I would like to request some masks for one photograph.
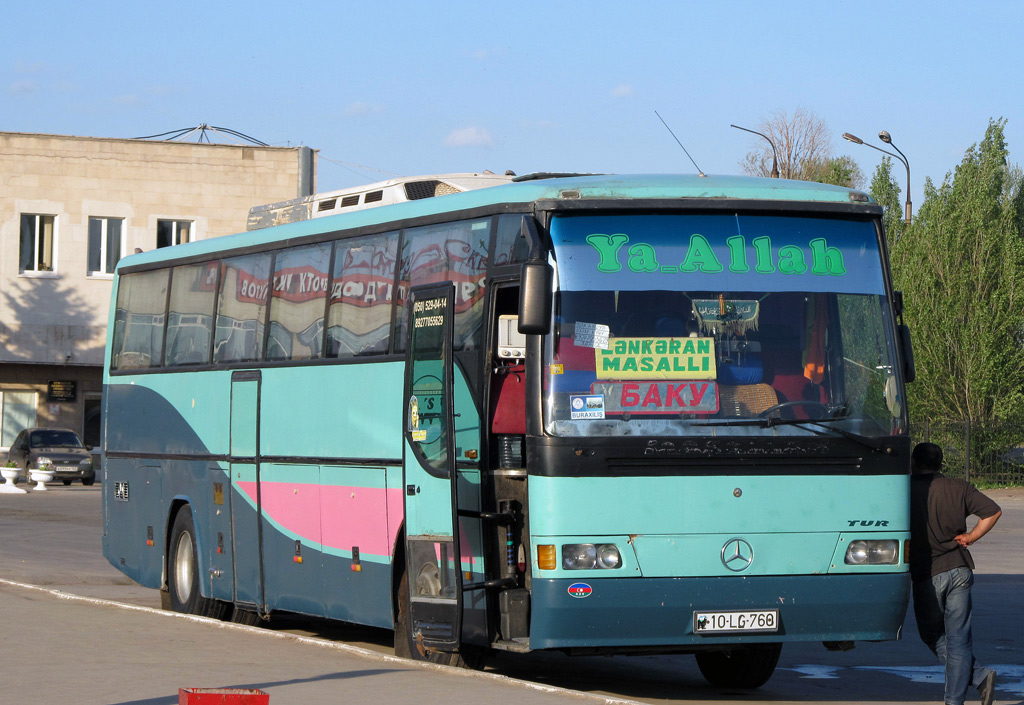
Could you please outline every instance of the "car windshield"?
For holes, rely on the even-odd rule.
[[[58,447],[82,447],[82,444],[76,434],[72,431],[47,429],[30,432],[30,448]]]
[[[679,436],[856,434],[876,438],[905,428],[905,409],[899,394],[890,309],[885,294],[876,233],[873,223],[786,217],[728,216],[616,216],[555,219],[552,228],[559,274],[554,330],[545,347],[545,425],[549,434],[569,436],[622,435]]]

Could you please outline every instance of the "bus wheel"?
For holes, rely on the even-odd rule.
[[[177,612],[221,619],[226,613],[225,604],[217,600],[201,597],[198,576],[199,566],[197,554],[194,525],[189,507],[185,506],[180,509],[173,522],[169,552],[168,588],[171,609]]]
[[[409,620],[409,597],[408,572],[403,570],[398,593],[398,613],[395,625],[394,642],[395,654],[400,657],[458,667],[480,670],[484,667],[487,655],[486,649],[470,645],[463,645],[455,652],[425,651],[416,643]]]
[[[771,677],[777,664],[782,648],[782,644],[766,644],[734,649],[729,652],[703,652],[696,654],[697,664],[702,674],[711,685],[718,687],[753,689],[761,686]]]
[[[230,621],[237,624],[248,626],[259,626],[262,621],[257,611],[244,608],[238,606],[234,606],[231,616]]]

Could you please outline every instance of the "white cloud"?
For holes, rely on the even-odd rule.
[[[17,81],[9,85],[8,91],[11,95],[22,96],[33,95],[38,92],[38,85],[33,81],[23,80],[25,81]]]
[[[52,72],[53,67],[46,63],[41,61],[30,62],[22,60],[17,60],[14,68],[15,72],[21,74],[36,75],[48,72]]]
[[[635,91],[632,85],[626,84],[620,84],[611,91],[611,96],[614,98],[628,98],[635,95]]]
[[[475,126],[471,126],[454,130],[445,138],[444,142],[445,146],[452,147],[488,147],[493,146],[494,142],[493,138],[487,130],[483,128]]]

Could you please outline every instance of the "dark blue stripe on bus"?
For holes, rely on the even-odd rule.
[[[908,573],[893,574],[700,578],[636,578],[586,579],[592,591],[585,599],[573,595],[569,588],[579,581],[568,579],[533,579],[531,612],[544,618],[531,620],[530,649],[614,647],[689,647],[712,644],[802,641],[851,641],[896,639],[901,629],[911,586]],[[717,611],[778,609],[781,627],[778,633],[704,636],[693,634],[693,614],[695,610]]]

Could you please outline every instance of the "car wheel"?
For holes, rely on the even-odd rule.
[[[92,486],[95,481],[95,476],[91,476],[82,478],[82,482],[83,486]],[[70,484],[70,481],[66,481],[66,484]]]
[[[221,619],[227,611],[223,602],[201,596],[199,588],[199,564],[196,545],[196,535],[190,509],[187,505],[180,509],[173,524],[169,548],[168,581],[170,603],[172,611]]]

